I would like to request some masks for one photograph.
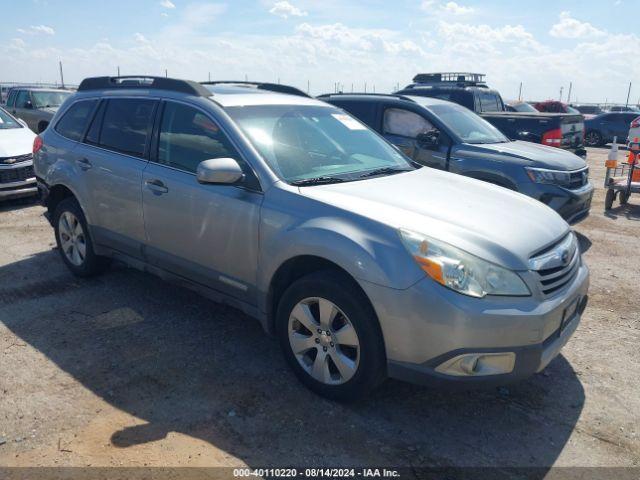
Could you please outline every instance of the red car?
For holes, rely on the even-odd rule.
[[[534,103],[533,105],[537,110],[541,112],[554,113],[561,113],[580,114],[580,112],[576,109],[563,102],[552,100],[546,100],[548,101]]]

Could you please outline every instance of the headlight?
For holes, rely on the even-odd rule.
[[[484,260],[461,250],[448,244],[418,233],[401,229],[400,234],[402,241],[409,252],[420,266],[432,279],[445,286],[460,293],[475,297],[483,297],[487,295],[529,296],[530,292],[521,278],[514,272]]]
[[[570,173],[565,171],[560,171],[527,167],[525,167],[528,176],[533,182],[543,184],[550,184],[562,186],[570,186]]]

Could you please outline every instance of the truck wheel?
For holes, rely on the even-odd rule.
[[[97,255],[94,252],[92,241],[85,217],[76,199],[71,197],[61,201],[55,210],[53,221],[57,245],[64,262],[74,275],[81,277],[92,276],[102,272],[108,264],[108,259]]]
[[[609,210],[612,208],[615,197],[615,191],[612,189],[608,189],[606,194],[605,201],[605,210]]]
[[[366,395],[385,378],[386,364],[383,340],[376,315],[367,298],[349,277],[338,272],[328,270],[309,274],[293,283],[284,293],[279,303],[276,320],[276,330],[286,361],[303,384],[316,393],[330,399],[340,401],[353,401]]]
[[[585,136],[585,140],[584,140],[586,145],[592,147],[600,146],[604,144],[602,135],[597,131],[593,130],[587,132]]]

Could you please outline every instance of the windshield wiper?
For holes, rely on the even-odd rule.
[[[291,182],[291,185],[300,186],[306,186],[326,184],[337,183],[344,182],[345,180],[341,178],[328,176],[321,176],[317,177],[310,178],[297,180]]]
[[[384,167],[376,169],[361,174],[358,178],[363,178],[381,175],[390,174],[400,173],[402,172],[411,171],[411,169],[391,167]]]

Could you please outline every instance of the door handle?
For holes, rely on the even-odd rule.
[[[85,171],[90,169],[93,166],[89,160],[85,158],[82,158],[77,160],[77,163],[81,169]]]
[[[160,194],[167,193],[168,191],[168,187],[161,181],[157,179],[152,179],[154,180],[146,180],[145,183],[148,189],[149,189],[155,193]]]

